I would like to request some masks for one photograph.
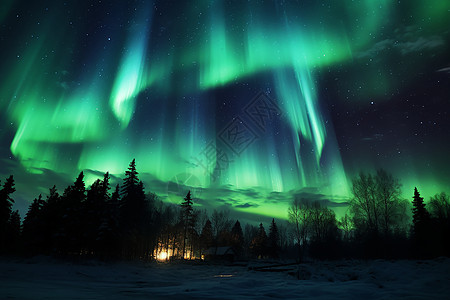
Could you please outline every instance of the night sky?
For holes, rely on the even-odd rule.
[[[342,214],[346,210],[351,181],[360,171],[372,172],[381,167],[400,179],[404,198],[411,199],[415,185],[426,199],[439,192],[450,190],[450,2],[445,0],[274,1],[25,1],[3,0],[0,5],[0,177],[2,181],[12,173],[16,179],[15,207],[24,216],[29,203],[41,193],[45,196],[55,183],[61,193],[83,169],[88,185],[109,170],[115,183],[120,182],[129,163],[134,158],[147,191],[155,192],[166,202],[179,203],[190,188],[198,208],[229,208],[237,216],[253,222],[266,217],[286,218],[288,205],[295,195],[319,201]]]

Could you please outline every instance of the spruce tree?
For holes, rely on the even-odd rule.
[[[130,196],[131,194],[135,193],[139,182],[140,182],[138,175],[139,174],[136,169],[136,163],[134,158],[129,165],[128,169],[125,173],[125,177],[123,181],[124,181],[122,194],[126,196]]]
[[[420,196],[420,194],[415,186],[413,199],[412,204],[413,202],[413,220],[414,232],[417,236],[419,233],[420,235],[423,228],[429,220],[430,218],[429,214],[425,207],[424,198]]]
[[[92,184],[87,193],[87,197],[84,206],[84,211],[83,226],[85,246],[88,252],[94,253],[98,252],[102,242],[100,236],[100,230],[105,230],[102,225],[107,225],[105,221],[109,214],[107,203],[109,199],[109,195],[108,190],[110,189],[109,184],[109,173],[105,173],[103,180],[98,179]]]
[[[143,257],[145,254],[144,243],[145,245],[145,238],[144,234],[145,228],[145,218],[148,213],[148,207],[146,203],[145,193],[143,183],[139,180],[135,159],[133,159],[125,173],[125,177],[123,180],[123,184],[121,198],[122,198],[120,208],[121,214],[120,223],[122,238],[124,254],[127,258],[135,259]]]
[[[120,211],[119,206],[120,192],[120,188],[118,183],[115,189],[108,201],[105,203],[105,207],[103,212],[102,221],[99,230],[98,235],[98,239],[100,255],[102,255],[107,258],[117,258],[119,254],[120,238]]]
[[[51,254],[58,250],[58,246],[60,242],[61,226],[63,226],[65,213],[65,208],[60,196],[55,185],[49,189],[49,194],[43,206],[42,211],[42,220],[43,224],[42,235],[42,246],[43,244],[42,250],[43,254]]]
[[[430,215],[425,207],[424,199],[420,195],[416,187],[414,190],[413,203],[413,242],[415,253],[418,257],[428,257],[432,256],[434,251],[436,250],[433,238],[435,231],[430,227],[431,223]]]
[[[83,229],[80,225],[80,221],[83,217],[82,206],[86,197],[86,193],[84,179],[84,173],[81,171],[78,176],[73,185],[66,188],[61,199],[61,204],[63,211],[62,223],[58,234],[59,238],[56,240],[59,244],[58,248],[65,254],[74,255],[80,255],[83,247]]]
[[[231,240],[233,249],[239,257],[242,254],[243,250],[244,238],[242,228],[239,221],[237,220],[233,227],[231,231]]]
[[[9,220],[12,212],[12,206],[14,202],[10,195],[15,192],[14,181],[12,174],[6,181],[3,185],[2,189],[0,189],[0,222],[4,225],[6,226],[6,224]]]
[[[135,159],[133,159],[125,173],[125,177],[123,181],[122,192],[121,196],[122,198],[121,204],[122,220],[122,225],[130,230],[137,230],[141,227],[143,222],[142,218],[142,214],[145,209],[145,194],[143,185],[141,181],[139,180],[138,175],[139,174],[136,169]]]
[[[121,185],[117,184],[115,189],[112,195],[111,196],[111,202],[114,203],[119,201],[120,199],[120,186]]]
[[[279,246],[279,237],[278,228],[273,218],[271,225],[270,224],[269,237],[269,255],[273,258],[278,258]]]
[[[186,243],[188,239],[188,235],[190,235],[194,227],[193,208],[193,202],[191,196],[190,190],[189,190],[181,205],[183,212],[183,223],[184,229],[183,246],[183,250],[182,255],[183,259],[184,259],[186,251]]]
[[[27,251],[33,254],[41,253],[43,251],[44,231],[44,221],[43,210],[45,202],[42,198],[41,193],[37,199],[36,197],[30,205],[27,213],[23,222],[23,228],[22,232],[25,248],[26,246]]]
[[[262,258],[266,256],[267,252],[267,235],[265,231],[264,227],[262,223],[260,223],[257,236],[252,240],[251,245],[251,250],[254,256],[258,258]]]
[[[21,227],[21,220],[20,215],[18,210],[12,212],[10,217],[9,224],[8,243],[9,249],[8,249],[10,253],[18,253],[16,252],[20,249]]]
[[[0,251],[5,250],[8,242],[8,236],[10,228],[10,221],[12,210],[12,206],[15,201],[11,198],[11,194],[15,192],[14,181],[12,174],[6,181],[3,185],[3,187],[0,191]]]
[[[200,237],[201,248],[202,250],[206,250],[213,246],[214,242],[214,237],[212,228],[212,224],[210,220],[208,219],[205,223],[205,224],[202,230]]]

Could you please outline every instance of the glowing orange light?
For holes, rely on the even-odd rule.
[[[158,252],[157,256],[157,260],[166,260],[168,257],[168,253],[165,251],[162,251]]]

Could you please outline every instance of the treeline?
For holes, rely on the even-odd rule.
[[[180,259],[218,258],[224,254],[231,254],[233,259],[265,258],[327,259],[350,258],[422,258],[450,255],[450,198],[444,193],[434,195],[427,206],[415,188],[412,201],[402,199],[400,182],[382,169],[374,174],[361,174],[352,181],[352,195],[348,213],[338,220],[333,211],[317,202],[302,198],[294,198],[288,210],[289,223],[276,223],[274,219],[268,226],[268,233],[262,223],[258,227],[247,223],[243,228],[238,220],[232,220],[227,210],[208,212],[195,207],[189,190],[180,205],[163,203],[155,193],[146,193],[133,159],[125,173],[122,185],[111,186],[108,172],[86,189],[83,172],[60,194],[54,185],[49,191],[49,195],[44,200],[41,195],[32,202],[22,224],[18,211],[12,211],[14,187],[13,175],[7,178],[0,190],[0,254],[36,255],[41,254],[62,257],[78,258],[162,260]]]
[[[102,180],[98,179],[87,189],[85,185],[83,172],[80,173],[73,184],[69,186],[60,194],[54,185],[49,191],[49,195],[44,200],[41,195],[32,202],[22,224],[18,211],[12,211],[13,200],[12,195],[15,191],[13,175],[8,178],[0,191],[1,226],[0,237],[0,254],[29,255],[42,254],[68,258],[131,259],[151,260],[158,259],[193,259],[215,254],[217,248],[226,247],[232,249],[233,258],[252,257],[276,257],[280,251],[278,230],[275,220],[272,221],[268,236],[262,224],[258,227],[246,224],[243,231],[239,221],[231,220],[228,211],[215,211],[209,216],[207,211],[194,208],[190,190],[180,205],[162,203],[154,193],[145,193],[144,185],[138,176],[134,159],[125,173],[122,186],[117,185],[111,190],[109,173],[105,174]]]
[[[333,211],[326,207],[321,206],[320,202],[312,202],[307,199],[295,198],[288,211],[294,240],[300,259],[309,257],[330,259],[343,258],[427,258],[441,256],[450,256],[450,197],[444,193],[438,194],[431,198],[427,206],[416,187],[413,192],[412,202],[401,198],[401,186],[398,180],[384,170],[379,170],[374,174],[361,173],[352,182],[352,196],[350,200],[348,213],[337,220]]]

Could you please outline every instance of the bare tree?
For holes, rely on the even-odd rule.
[[[209,219],[208,212],[206,209],[194,209],[194,213],[196,216],[197,221],[195,227],[196,232],[201,233],[208,219]]]
[[[390,234],[389,233],[395,226],[399,218],[403,214],[402,209],[404,206],[400,200],[401,186],[398,180],[394,178],[384,170],[378,170],[375,178],[377,198],[377,203],[380,207],[380,225],[382,232],[386,235]]]
[[[341,229],[343,233],[343,237],[345,240],[349,240],[351,237],[352,229],[353,231],[354,227],[351,217],[346,213],[338,222],[338,225],[340,229]]]
[[[450,217],[450,197],[444,192],[441,193],[436,195],[430,198],[430,204],[429,202],[430,210],[432,216],[440,220],[448,220]]]
[[[365,231],[377,234],[382,233],[386,235],[401,227],[401,223],[406,219],[406,202],[400,198],[401,190],[401,186],[398,181],[390,174],[383,170],[379,170],[375,175],[360,173],[358,177],[353,180],[352,189],[353,197],[350,201],[350,209],[353,214],[353,221],[357,229],[361,231]]]
[[[296,197],[293,201],[291,205],[288,209],[289,222],[293,228],[293,231],[296,242],[299,245],[306,245],[308,234],[310,227],[310,203],[308,200]]]
[[[354,222],[357,228],[361,228],[366,227],[367,231],[378,232],[378,220],[379,208],[376,204],[375,181],[371,174],[367,175],[363,173],[360,173],[359,177],[353,180],[352,189],[353,197],[350,202],[350,209],[354,216]]]
[[[278,227],[279,236],[280,242],[280,246],[281,250],[282,250],[286,249],[289,245],[288,227],[286,226],[285,221],[280,221]]]
[[[319,201],[314,201],[310,207],[310,228],[311,226],[310,235],[310,239],[314,241],[322,241],[331,237],[335,235],[337,230],[337,224],[334,212],[330,209],[321,205]]]
[[[211,216],[211,220],[213,231],[215,238],[217,238],[221,232],[230,230],[233,223],[229,216],[231,211],[227,210],[214,210]]]

